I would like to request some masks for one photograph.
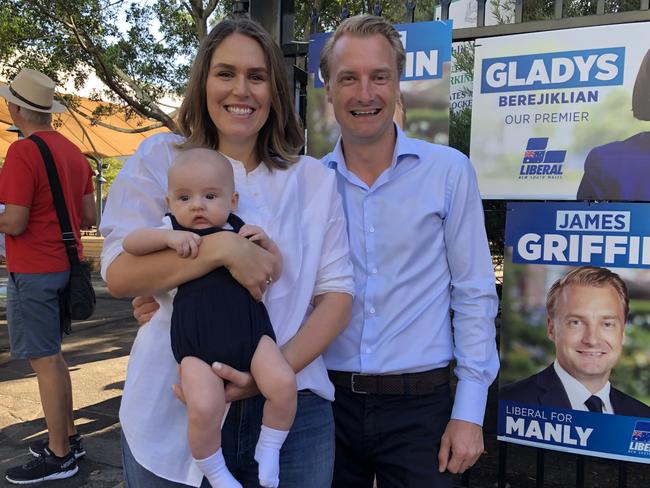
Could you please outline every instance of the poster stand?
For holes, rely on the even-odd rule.
[[[499,448],[498,455],[498,475],[497,488],[506,488],[509,486],[506,479],[507,465],[507,442],[498,441]],[[536,448],[536,488],[544,488],[544,468],[545,454],[546,450],[541,448]],[[576,455],[576,477],[575,488],[585,488],[585,467],[587,456],[580,455]],[[618,481],[617,488],[627,488],[627,476],[628,462],[624,461],[618,461]],[[462,484],[462,486],[469,486],[469,484]]]

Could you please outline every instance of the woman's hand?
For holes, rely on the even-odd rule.
[[[259,301],[267,287],[269,279],[273,274],[277,259],[274,255],[261,247],[239,236],[232,234],[235,239],[228,239],[228,248],[223,250],[225,265],[235,280],[245,287],[254,298]]]
[[[155,312],[159,309],[159,305],[152,296],[139,296],[132,299],[133,315],[139,325],[144,325],[150,321]]]

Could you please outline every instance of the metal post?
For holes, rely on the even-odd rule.
[[[618,464],[619,471],[618,478],[618,488],[627,488],[627,469],[628,463],[623,461],[619,461]]]
[[[499,447],[498,456],[498,488],[506,488],[506,479],[507,457],[507,443],[500,441],[498,443]]]
[[[597,15],[603,15],[605,12],[605,0],[598,0],[597,3]]]
[[[96,230],[95,235],[99,237],[102,234],[99,232],[99,228],[101,221],[101,217],[103,209],[102,206],[103,201],[102,198],[102,185],[107,182],[103,176],[103,163],[100,157],[92,155],[88,156],[95,161],[96,167],[95,181],[96,203]]]
[[[563,0],[554,0],[554,5],[555,9],[554,13],[556,19],[561,19],[563,15]]]
[[[515,0],[515,23],[521,23],[523,20],[523,0]]]
[[[281,29],[280,20],[281,0],[267,0],[265,1],[254,1],[250,3],[249,11],[251,19],[252,19],[260,23],[276,42],[280,44]]]
[[[232,7],[232,11],[234,16],[248,16],[249,12],[250,2],[247,0],[241,1],[234,1]]]
[[[477,0],[477,27],[480,27],[485,26],[486,4],[486,0]]]
[[[313,34],[318,32],[318,24],[320,15],[319,12],[316,7],[312,7],[310,15],[310,34]]]
[[[448,20],[449,18],[449,10],[451,2],[451,0],[441,0],[441,19],[444,20]]]
[[[536,488],[544,488],[544,460],[545,450],[537,447],[536,452]]]
[[[405,2],[405,23],[411,23],[415,22],[415,17],[416,1],[412,0],[409,0]]]
[[[340,17],[342,21],[350,17],[350,12],[347,3],[343,3],[341,9]]]
[[[650,9],[650,0],[641,0],[640,6],[640,10],[646,10]]]
[[[585,484],[585,457],[581,455],[577,455],[576,458],[576,485],[575,483],[576,488],[584,488]]]

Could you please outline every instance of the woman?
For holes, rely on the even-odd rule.
[[[650,193],[648,182],[650,175],[650,131],[643,131],[624,140],[611,142],[591,149],[586,158],[584,166],[584,173],[575,198],[581,200],[650,201]],[[650,121],[650,48],[646,53],[640,65],[635,82],[632,95],[632,114],[635,119],[642,121]]]
[[[265,302],[282,352],[296,373],[299,393],[296,419],[281,453],[280,487],[330,486],[334,443],[330,403],[334,395],[320,354],[348,323],[353,285],[348,253],[345,221],[333,174],[314,159],[294,156],[303,143],[302,133],[294,114],[280,50],[259,24],[246,19],[223,21],[203,40],[194,62],[186,96],[179,113],[179,126],[184,137],[169,134],[157,135],[145,140],[118,176],[111,190],[101,226],[105,239],[101,269],[111,291],[118,296],[155,295],[160,307],[150,323],[140,328],[130,357],[120,414],[122,427],[125,477],[130,488],[200,486],[202,475],[192,461],[185,437],[185,409],[170,387],[178,381],[174,358],[170,352],[169,325],[172,299],[167,291],[216,267],[226,266],[234,277],[258,299],[266,289]],[[280,280],[270,284],[274,258],[268,252],[231,232],[204,237],[197,259],[180,259],[173,250],[137,257],[122,252],[121,240],[133,229],[157,225],[165,211],[167,169],[182,147],[205,146],[220,150],[231,161],[240,198],[238,213],[246,222],[263,227],[283,252],[284,266]],[[230,470],[243,486],[258,486],[253,451],[259,432],[263,400],[249,376],[222,365],[218,375],[232,381],[225,394],[233,404],[222,430],[223,452]]]

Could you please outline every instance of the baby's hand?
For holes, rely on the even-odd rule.
[[[194,233],[186,231],[170,231],[167,244],[169,248],[174,249],[180,257],[187,258],[196,258],[198,254],[199,248],[201,241],[201,237]]]
[[[245,224],[240,228],[239,234],[243,237],[248,238],[251,242],[255,242],[263,248],[268,250],[269,244],[272,242],[268,235],[263,231],[263,229],[255,225]]]

